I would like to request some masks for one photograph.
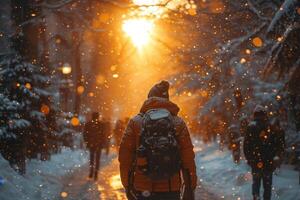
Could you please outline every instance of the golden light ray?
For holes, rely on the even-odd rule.
[[[135,46],[139,49],[140,49],[144,46],[149,43],[151,32],[153,31],[154,25],[152,21],[145,19],[129,19],[125,21],[124,20],[122,28],[124,32],[128,35]]]
[[[137,5],[153,5],[160,4],[163,2],[160,0],[133,0],[133,3]]]

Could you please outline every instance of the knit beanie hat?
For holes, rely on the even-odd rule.
[[[153,97],[159,97],[169,99],[169,92],[168,94],[169,87],[170,85],[168,81],[167,81],[164,80],[159,83],[155,84],[150,90],[148,94],[148,98]]]

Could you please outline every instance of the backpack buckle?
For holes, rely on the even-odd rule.
[[[141,193],[143,197],[150,197],[151,196],[151,192],[147,190],[143,191]]]

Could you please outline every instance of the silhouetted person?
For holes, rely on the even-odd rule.
[[[103,119],[103,129],[105,137],[104,146],[106,153],[107,156],[109,153],[110,146],[110,142],[112,135],[112,125],[110,119]]]
[[[11,167],[21,175],[24,175],[26,172],[26,139],[24,136],[20,135],[19,135],[15,138],[8,138],[4,140],[2,144],[1,149],[4,152],[1,152],[4,157],[4,158],[8,160]]]
[[[246,133],[249,122],[248,121],[247,115],[242,115],[240,118],[240,133],[242,137],[244,137]]]
[[[274,160],[274,163],[276,167],[280,168],[281,163],[282,165],[282,160],[285,148],[285,132],[282,127],[281,128],[280,121],[278,119],[274,119],[272,125],[272,129],[274,132],[276,136],[275,141],[276,139],[276,146],[277,156],[278,158]]]
[[[240,146],[241,138],[238,127],[236,125],[232,125],[228,128],[229,134],[229,148],[232,152],[233,160],[235,163],[239,164],[240,160],[240,153],[241,151]]]
[[[273,172],[277,166],[276,165],[276,160],[279,160],[283,150],[282,146],[279,143],[278,136],[278,132],[273,130],[270,124],[266,111],[263,106],[257,105],[254,111],[253,121],[249,123],[246,133],[244,143],[244,153],[248,163],[251,166],[253,179],[252,190],[253,199],[255,200],[260,199],[260,191],[261,181],[263,182],[264,192],[263,196],[264,200],[271,200],[272,178]]]
[[[104,132],[103,124],[99,119],[99,113],[95,112],[93,113],[92,114],[92,120],[86,123],[84,130],[84,140],[89,150],[90,156],[90,172],[89,177],[92,178],[94,177],[95,180],[97,180],[99,167],[100,167],[101,151],[103,147],[104,149],[105,142],[106,140]]]
[[[116,125],[115,123],[114,133],[113,131],[114,135],[115,145],[118,149],[121,141],[122,135],[125,129],[125,122],[124,122],[121,120],[117,120]]]
[[[126,190],[127,196],[129,200],[180,200],[180,191],[182,184],[181,178],[183,178],[185,183],[184,198],[190,200],[194,200],[194,195],[193,193],[196,186],[197,179],[196,174],[196,168],[194,159],[195,155],[193,151],[193,147],[188,129],[184,121],[177,115],[179,111],[179,107],[169,100],[169,93],[168,95],[169,84],[167,81],[163,81],[153,86],[148,95],[148,99],[144,103],[139,114],[130,120],[124,133],[122,139],[119,152],[120,172],[122,183]]]

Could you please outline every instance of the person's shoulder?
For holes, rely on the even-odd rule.
[[[257,122],[255,121],[250,121],[248,125],[247,124],[246,134],[249,135],[249,134],[252,135],[255,131],[256,133],[257,127]]]
[[[136,121],[142,119],[143,115],[142,117],[142,113],[141,115],[140,113],[132,117],[129,121]]]
[[[173,116],[175,126],[176,125],[185,125],[185,121],[179,116]]]
[[[129,120],[128,125],[132,124],[139,123],[142,121],[143,115],[139,113],[139,114],[136,115]]]
[[[185,122],[182,118],[178,116],[174,116],[173,119],[175,121],[173,121],[177,134],[181,133],[182,131],[186,129],[187,130],[188,130]]]

